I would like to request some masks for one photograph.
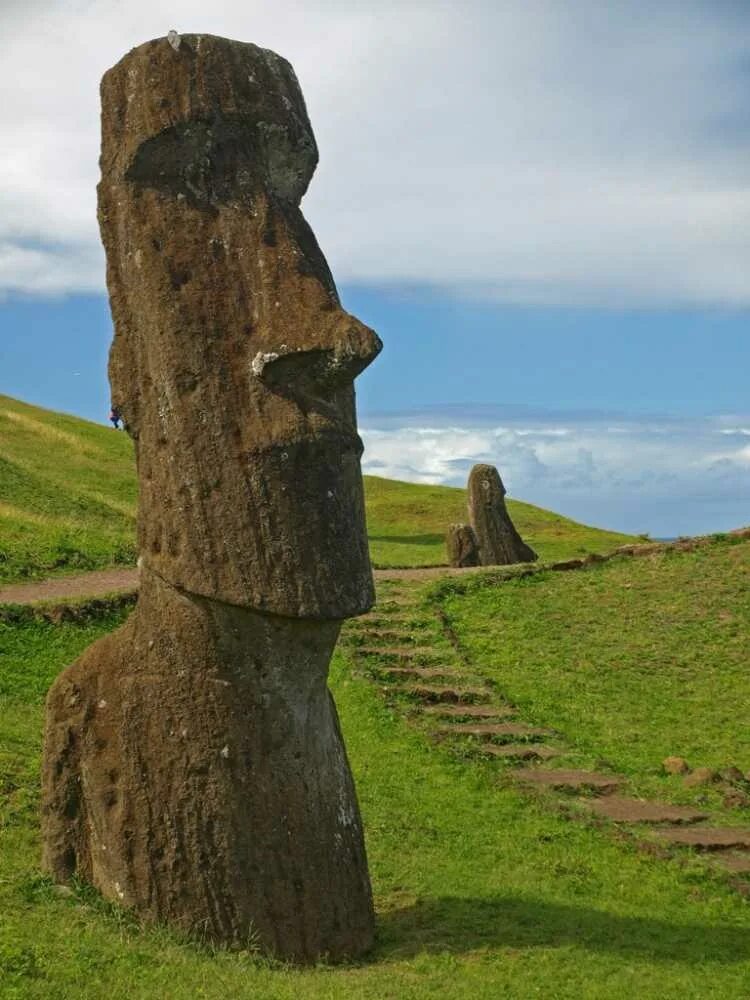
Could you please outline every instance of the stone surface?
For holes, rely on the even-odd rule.
[[[683,784],[687,787],[697,787],[714,783],[718,780],[718,772],[712,768],[706,767],[700,767],[695,769],[684,777]]]
[[[746,792],[738,788],[734,788],[725,794],[722,801],[725,808],[736,808],[741,809],[750,808],[750,795]]]
[[[361,645],[355,648],[357,655],[368,656],[407,661],[416,661],[431,660],[443,658],[450,654],[448,650],[430,647],[410,646],[395,646]]]
[[[474,466],[469,476],[468,493],[469,519],[477,540],[479,551],[479,561],[481,565],[506,565],[537,560],[537,554],[523,541],[512,523],[505,504],[505,489],[497,470],[494,466],[480,464]]]
[[[744,783],[745,779],[743,772],[737,767],[733,765],[730,765],[719,770],[718,777],[723,781],[731,783]]]
[[[727,871],[733,874],[750,874],[750,853],[732,852],[729,852],[720,854],[714,861]]]
[[[688,763],[683,757],[677,756],[671,756],[666,758],[662,762],[662,768],[666,774],[684,774],[690,771]]]
[[[99,215],[115,334],[110,357],[112,396],[135,443],[139,488],[140,587],[137,608],[122,629],[94,644],[54,682],[47,699],[42,792],[43,864],[57,882],[78,876],[148,920],[168,923],[216,942],[245,945],[252,936],[267,953],[298,962],[355,957],[373,942],[373,910],[359,809],[326,673],[342,619],[373,605],[352,381],[381,349],[377,335],[342,310],[327,264],[298,206],[318,160],[315,143],[295,73],[281,57],[256,46],[205,35],[182,35],[177,46],[160,38],[131,51],[102,80],[102,146]]]
[[[423,710],[424,714],[440,716],[446,718],[452,717],[469,719],[490,718],[504,718],[515,714],[515,709],[509,706],[467,705],[436,705],[432,706],[425,706]]]
[[[700,850],[724,850],[732,848],[750,849],[750,830],[738,828],[694,828],[656,831],[658,836],[676,845],[690,846]]]
[[[584,804],[594,812],[613,821],[631,823],[669,823],[678,824],[695,822],[706,818],[706,814],[691,808],[663,803],[622,797],[614,795],[599,799],[584,800]]]
[[[546,785],[552,787],[587,788],[605,792],[615,790],[622,782],[621,778],[614,776],[580,770],[546,770],[530,768],[515,770],[512,774],[518,780],[524,783]]]
[[[110,358],[111,395],[136,443],[140,493],[138,528],[141,563],[185,591],[287,616],[338,619],[367,610],[373,603],[352,380],[381,350],[378,336],[342,309],[328,266],[298,206],[317,164],[317,149],[299,86],[290,64],[267,49],[206,35],[182,35],[178,52],[162,38],[136,48],[107,73],[102,82],[102,178],[98,188],[100,228],[107,255],[107,278],[115,332]]]
[[[467,524],[460,523],[450,525],[446,535],[446,545],[449,565],[453,567],[466,567],[477,566],[480,562],[478,541],[473,528]]]
[[[561,751],[543,744],[526,743],[516,744],[503,744],[483,743],[477,750],[484,755],[505,759],[528,760],[548,760],[560,755]]]
[[[441,727],[440,732],[445,735],[483,737],[532,737],[552,735],[550,730],[538,727],[529,726],[521,723],[486,723],[486,724],[468,722],[464,723],[454,723]]]
[[[402,679],[407,678],[432,679],[441,677],[445,678],[455,674],[455,669],[450,667],[432,667],[405,666],[401,667],[380,667],[376,668],[378,674],[388,678]]]
[[[395,687],[392,690],[420,700],[431,702],[468,703],[487,700],[489,694],[485,689],[472,687],[460,688],[450,686],[414,684]]]

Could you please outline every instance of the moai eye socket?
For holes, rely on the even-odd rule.
[[[244,115],[222,115],[215,118],[189,119],[168,128],[142,143],[125,173],[126,180],[177,197],[181,196],[199,208],[233,202],[250,202],[261,186],[282,201],[298,204],[307,187],[317,162],[317,149],[311,133],[292,124],[257,122]]]

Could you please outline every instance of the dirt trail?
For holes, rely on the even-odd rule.
[[[100,596],[138,589],[138,571],[134,568],[116,568],[63,577],[52,578],[25,584],[16,584],[0,587],[0,604],[25,604]],[[381,569],[373,571],[376,580],[393,579],[429,580],[445,575],[461,574],[479,571],[481,567],[462,569],[446,567],[428,567],[403,569]]]

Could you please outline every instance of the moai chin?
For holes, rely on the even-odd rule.
[[[468,498],[469,518],[476,537],[480,565],[504,565],[537,560],[537,555],[521,538],[512,522],[505,503],[506,491],[496,467],[486,464],[478,464],[471,469],[468,484]]]
[[[361,955],[373,941],[373,909],[359,810],[335,708],[325,680],[342,619],[367,611],[374,599],[366,536],[353,381],[382,348],[377,335],[343,310],[325,259],[298,206],[318,162],[316,145],[295,73],[284,59],[257,46],[202,34],[150,41],[127,54],[102,80],[102,143],[99,215],[115,334],[110,357],[112,396],[135,443],[140,495],[138,520],[141,578],[138,606],[122,629],[96,643],[57,679],[48,696],[43,771],[43,858],[46,869],[61,882],[76,874],[148,920],[165,921],[218,942],[244,945],[251,939],[281,958],[304,962]]]

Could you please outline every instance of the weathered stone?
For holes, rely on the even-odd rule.
[[[497,470],[494,466],[480,464],[474,466],[469,476],[468,491],[469,520],[476,536],[479,552],[480,565],[506,565],[537,560],[537,554],[523,541],[512,523],[505,504],[505,489]]]
[[[561,751],[543,744],[526,743],[518,744],[505,744],[483,743],[478,747],[478,752],[484,755],[502,759],[521,760],[548,760],[560,755]]]
[[[448,558],[448,564],[453,567],[469,567],[479,565],[479,551],[477,539],[473,528],[467,524],[460,523],[450,525],[446,537],[446,543]]]
[[[392,688],[394,691],[422,701],[431,702],[464,703],[473,703],[479,701],[487,701],[488,693],[485,689],[473,687],[461,688],[450,686],[414,684]]]
[[[534,737],[551,735],[551,730],[542,728],[530,726],[520,723],[484,723],[460,722],[442,726],[440,732],[445,735],[483,737]]]
[[[722,781],[730,783],[744,783],[745,779],[743,772],[737,767],[732,765],[720,769],[718,776]]]
[[[723,796],[722,804],[726,808],[733,808],[744,809],[750,807],[750,795],[741,789],[733,788]]]
[[[498,719],[514,715],[516,710],[510,706],[462,705],[439,704],[432,706],[425,706],[422,711],[426,714],[449,718],[453,717],[471,719],[486,718]]]
[[[684,787],[695,787],[713,784],[718,780],[718,772],[714,769],[707,767],[700,767],[693,770],[691,773],[687,774],[683,780]]]
[[[666,757],[662,762],[662,768],[665,773],[674,775],[685,774],[690,770],[688,763],[683,757],[675,756]]]
[[[673,824],[690,823],[706,818],[706,814],[688,807],[676,806],[666,803],[634,799],[617,796],[610,796],[600,799],[586,800],[584,804],[594,812],[615,822],[634,823],[669,823]]]
[[[42,807],[44,867],[60,882],[76,874],[148,920],[168,922],[219,942],[245,944],[252,934],[269,953],[301,962],[361,955],[373,941],[373,911],[359,810],[333,703],[325,681],[342,618],[364,612],[373,604],[352,381],[381,349],[377,336],[342,309],[327,264],[298,206],[316,165],[317,151],[299,85],[290,64],[263,48],[206,35],[182,35],[177,46],[162,38],[135,48],[102,81],[102,147],[99,213],[115,333],[110,359],[111,396],[135,442],[139,489],[140,592],[136,610],[123,628],[99,641],[57,679],[47,700]]]
[[[619,777],[581,770],[547,770],[528,768],[514,771],[512,775],[520,782],[558,788],[568,788],[591,789],[603,792],[612,792],[621,784],[623,779]]]
[[[659,837],[676,845],[691,846],[701,851],[724,850],[732,848],[739,848],[750,849],[750,830],[724,827],[726,828],[694,828],[656,831]]]

